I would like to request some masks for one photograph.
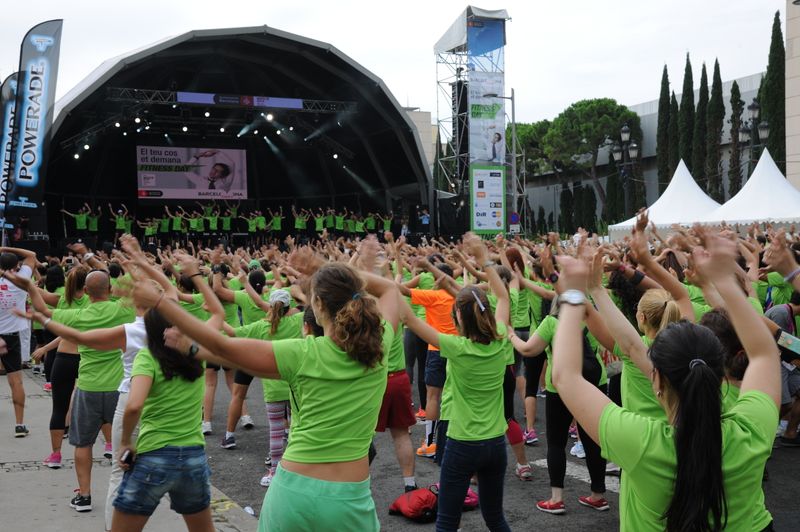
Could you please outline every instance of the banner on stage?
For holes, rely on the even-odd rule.
[[[469,139],[470,163],[493,163],[504,164],[506,158],[505,115],[504,100],[498,97],[504,95],[504,74],[500,72],[480,72],[476,71],[470,73],[469,89]]]
[[[471,230],[477,234],[492,234],[504,232],[505,222],[505,167],[501,166],[479,165],[472,164],[470,170]]]
[[[13,73],[7,77],[0,87],[0,152],[2,159],[2,168],[0,172],[0,228],[5,224],[5,208],[11,180],[13,150],[12,141],[12,133],[16,100],[18,73]],[[12,228],[8,224],[5,228]]]
[[[237,200],[247,198],[246,150],[158,146],[136,146],[138,190],[139,199]]]

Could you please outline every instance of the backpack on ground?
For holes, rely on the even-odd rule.
[[[432,522],[436,520],[438,496],[432,489],[426,487],[416,489],[401,495],[390,505],[389,512],[392,515],[402,515],[407,518],[417,522],[424,523]]]

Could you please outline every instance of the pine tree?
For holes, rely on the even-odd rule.
[[[679,135],[679,125],[680,119],[678,103],[674,90],[671,95],[670,106],[670,118],[668,131],[669,143],[668,141],[669,151],[669,178],[666,183],[671,179],[676,170],[680,160]]]
[[[773,23],[772,32],[772,38],[769,53],[768,64],[759,101],[761,105],[761,119],[767,121],[769,128],[769,135],[766,141],[766,145],[779,168],[785,173],[785,52],[780,20],[780,13],[776,11]]]
[[[725,114],[720,71],[718,60],[715,61],[711,93],[707,113],[706,163],[705,168],[705,173],[707,180],[707,191],[712,198],[719,202],[724,200],[722,185],[721,144],[721,138]]]
[[[741,147],[739,141],[739,134],[742,124],[742,113],[744,109],[744,102],[741,98],[740,90],[737,82],[735,80],[731,87],[731,115],[728,121],[730,125],[730,135],[731,139],[728,178],[728,198],[732,197],[740,190],[742,183],[741,152]]]
[[[670,97],[668,72],[666,64],[664,66],[662,74],[658,111],[656,150],[659,188],[659,193],[663,192],[672,175],[670,171],[669,158],[669,149]]]
[[[692,156],[692,163],[691,165],[693,177],[702,189],[707,189],[707,177],[705,172],[706,152],[707,116],[707,111],[709,100],[708,81],[706,67],[704,62],[701,71],[701,78],[696,109],[693,133]]]
[[[683,86],[683,90],[680,104],[679,119],[679,156],[692,171],[692,155],[695,109],[692,69],[689,56],[687,52]]]

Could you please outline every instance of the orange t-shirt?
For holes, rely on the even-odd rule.
[[[426,310],[426,322],[440,333],[447,334],[457,335],[459,334],[452,318],[452,310],[455,298],[444,290],[429,290],[411,289],[411,303],[424,306]],[[432,345],[428,345],[428,350],[438,351],[439,349]]]

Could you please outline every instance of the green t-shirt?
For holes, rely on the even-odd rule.
[[[301,230],[305,230],[307,227],[307,221],[305,217],[301,216],[294,218],[294,225],[295,229]]]
[[[158,226],[156,223],[151,223],[145,227],[145,231],[144,232],[145,236],[153,236],[157,234],[157,230]]]
[[[693,309],[696,322],[699,322],[703,315],[711,311],[712,307],[706,304],[700,304],[692,302]],[[760,315],[764,315],[764,311],[762,306],[758,298],[754,297],[747,297],[748,301],[754,309]]]
[[[99,223],[100,216],[88,216],[88,230],[91,232],[97,232]]]
[[[146,346],[138,352],[134,360],[131,375],[133,380],[138,376],[152,377],[152,385],[143,407],[140,422],[140,426],[136,446],[139,454],[160,449],[167,446],[187,447],[192,446],[205,446],[205,439],[201,430],[202,406],[205,388],[205,381],[202,375],[193,381],[189,381],[177,376],[167,381],[158,362]]]
[[[204,217],[210,217],[212,214],[214,209],[212,205],[206,205],[202,207]]]
[[[358,233],[363,233],[364,231],[364,222],[359,220],[355,222],[355,231]]]
[[[351,233],[355,232],[354,230],[355,226],[355,222],[351,219],[347,219],[346,221],[345,219],[345,231]]]
[[[366,218],[365,218],[364,222],[365,226],[368,231],[373,231],[375,228],[375,221],[374,217],[370,216]]]
[[[386,357],[373,368],[368,368],[352,359],[328,337],[307,337],[302,339],[280,340],[273,343],[274,355],[281,378],[288,382],[293,392],[293,405],[292,434],[284,456],[286,460],[304,463],[321,463],[351,461],[366,457],[374,434],[387,382],[387,364]],[[383,352],[388,354],[394,336],[391,326],[384,323]]]
[[[484,345],[462,336],[439,334],[439,345],[441,357],[447,360],[447,373],[445,386],[450,392],[447,411],[448,427],[447,436],[456,440],[469,441],[484,440],[502,436],[508,427],[504,414],[503,401],[503,383],[506,367],[514,362],[513,350],[506,334],[506,328],[502,323],[498,323],[498,332],[503,338]]]
[[[203,232],[205,229],[205,220],[203,217],[199,217],[195,219],[196,223],[196,230],[199,232]]]
[[[511,308],[511,321],[514,329],[529,329],[531,324],[530,315],[530,301],[525,291],[511,288],[509,291],[512,303]]]
[[[542,314],[542,308],[543,298],[537,294],[530,290],[525,290],[528,297],[531,316],[531,328],[530,333],[532,334],[541,322],[544,317]],[[552,285],[539,281],[531,281],[536,285],[548,290],[552,290]]]
[[[257,218],[248,218],[247,221],[248,228],[248,232],[252,233],[256,233],[258,220]]]
[[[74,215],[76,227],[77,230],[87,230],[87,225],[88,213],[78,213]]]
[[[434,289],[435,283],[435,277],[429,272],[420,272],[417,288],[421,290],[430,290]],[[426,318],[426,311],[424,305],[419,305],[411,304],[412,311],[414,312],[415,316],[423,320]],[[410,303],[411,298],[410,297],[406,299]]]
[[[78,350],[80,355],[79,372],[76,385],[80,390],[90,392],[112,392],[117,390],[123,378],[123,368],[121,360],[122,351],[118,350],[102,351],[79,345]],[[58,322],[83,332],[104,328],[109,328],[133,322],[135,318],[134,310],[117,302],[103,301],[89,304],[82,308],[68,309],[58,309],[53,312],[52,319]]]
[[[126,233],[131,234],[133,233],[133,229],[132,231],[134,221],[131,217],[131,219],[127,219],[125,225],[125,229]]]
[[[535,334],[544,340],[548,345],[545,351],[547,358],[547,366],[545,374],[545,389],[552,393],[558,393],[552,382],[552,351],[551,346],[554,339],[558,323],[558,319],[551,315],[549,315],[544,318],[535,331]],[[589,343],[596,356],[601,368],[601,376],[598,384],[602,385],[607,383],[607,377],[605,365],[599,353],[599,344],[595,338],[589,333],[587,333]]]
[[[189,227],[191,231],[197,231],[198,229],[198,222],[199,220],[195,218],[190,218],[189,221]]]
[[[330,229],[334,227],[334,217],[332,214],[328,214],[325,218],[325,227],[329,229]]]
[[[664,531],[665,523],[662,518],[670,503],[674,488],[676,464],[674,429],[666,420],[639,415],[610,402],[604,409],[599,422],[599,441],[603,457],[616,463],[624,470],[619,497],[619,519],[621,532]],[[762,491],[762,480],[765,463],[771,453],[775,428],[778,421],[778,410],[773,400],[760,391],[749,391],[741,395],[731,410],[723,413],[721,418],[722,436],[722,470],[728,513],[726,531],[744,531],[763,530],[772,518],[763,508],[763,501],[753,495]]]
[[[705,299],[701,288],[691,284],[687,283],[683,283],[686,288],[689,295],[690,300],[695,303],[703,305],[707,304]]]
[[[183,226],[183,219],[180,217],[171,217],[171,222],[172,230],[175,231],[181,231]]]
[[[262,230],[262,231],[267,229],[267,224],[266,219],[265,217],[260,215],[256,217],[256,221],[258,230]]]
[[[342,215],[336,215],[335,218],[335,229],[340,231],[344,230],[344,218],[346,218]]]
[[[666,420],[666,413],[655,395],[649,376],[644,375],[628,356],[622,352],[620,347],[615,344],[613,354],[619,358],[623,364],[620,384],[622,401],[627,409],[641,415],[657,419]],[[649,348],[654,341],[646,336],[642,336],[642,342]]]
[[[399,323],[398,329],[394,334],[393,340],[389,350],[387,358],[388,372],[391,373],[403,370],[406,368],[404,344],[404,326]]]
[[[203,321],[209,320],[208,312],[203,307],[205,300],[203,294],[199,293],[194,293],[190,295],[193,299],[192,303],[180,301],[180,306],[191,315]]]
[[[248,325],[257,321],[264,319],[265,313],[261,308],[256,305],[245,290],[239,290],[234,292],[234,303],[239,306],[242,312],[243,325]]]
[[[241,326],[241,322],[239,318],[239,307],[235,302],[231,303],[226,302],[222,302],[225,314],[225,322],[232,327],[237,327]],[[227,281],[227,287],[231,290],[235,292],[242,289],[242,285],[237,278],[233,278]]]
[[[274,231],[281,231],[282,227],[282,219],[284,219],[280,216],[273,216],[271,220],[271,224],[273,232]]]
[[[205,218],[208,222],[209,228],[212,231],[216,231],[218,230],[218,226],[219,216],[214,216],[210,215]]]
[[[165,233],[169,231],[169,226],[170,220],[168,217],[164,217],[159,220],[159,232],[164,233]]]
[[[123,215],[115,215],[115,229],[118,230],[124,231],[126,228],[126,224],[127,218]]]
[[[325,217],[321,216],[318,216],[314,218],[315,222],[315,231],[320,232],[324,231],[324,227]]]
[[[385,231],[389,231],[391,230],[391,226],[392,220],[390,219],[384,219],[383,222],[383,230]]]
[[[290,316],[286,316],[282,318],[274,335],[270,334],[271,323],[262,319],[249,325],[236,328],[236,337],[260,339],[273,341],[303,337],[303,313],[299,312]],[[264,399],[265,403],[283,401],[288,401],[290,397],[289,385],[286,381],[277,379],[261,379]]]
[[[65,289],[66,288],[62,287],[57,288],[55,293],[59,293],[61,296],[55,308],[64,310],[67,309],[79,309],[84,307],[90,304],[90,300],[88,295],[84,294],[80,297],[73,300],[71,304],[69,304],[64,296]]]
[[[222,230],[225,231],[230,231],[231,229],[231,217],[229,216],[223,216],[219,218],[222,222]]]
[[[234,218],[238,216],[238,206],[234,206],[229,208],[229,211],[232,217],[234,217]]]

